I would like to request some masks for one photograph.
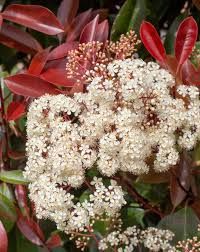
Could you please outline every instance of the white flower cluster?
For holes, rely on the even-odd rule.
[[[59,184],[66,184],[76,188],[84,182],[85,170],[92,168],[96,164],[97,168],[103,175],[112,176],[118,171],[127,171],[137,175],[148,172],[150,166],[158,172],[164,172],[179,161],[179,150],[183,148],[188,150],[192,149],[200,137],[200,104],[198,87],[182,85],[175,87],[175,82],[171,74],[160,68],[158,64],[152,62],[146,63],[140,59],[115,60],[106,66],[106,74],[102,77],[95,77],[88,87],[88,92],[75,94],[73,98],[62,95],[52,96],[46,95],[33,102],[29,110],[27,128],[28,139],[27,148],[28,161],[26,167],[25,176],[32,181],[36,181],[40,175],[48,173],[52,180]]]
[[[115,181],[110,180],[110,184],[106,187],[103,183],[101,179],[94,178],[90,185],[94,187],[94,192],[89,195],[89,199],[81,203],[73,203],[74,196],[68,193],[51,178],[47,174],[43,174],[38,177],[37,181],[31,183],[29,187],[30,191],[30,196],[31,200],[35,203],[36,213],[38,218],[48,218],[56,222],[58,229],[67,232],[65,233],[80,232],[88,232],[87,228],[93,225],[93,220],[98,216],[106,214],[106,216],[111,217],[116,216],[121,208],[126,202],[124,199],[124,195],[121,187],[117,185]]]
[[[115,251],[120,252],[132,252],[137,250],[135,249],[142,246],[150,250],[151,251],[156,252],[162,251],[165,252],[175,252],[176,250],[170,243],[175,235],[170,231],[168,230],[163,230],[151,227],[146,229],[142,231],[138,228],[135,226],[131,226],[133,227],[128,227],[125,231],[121,232],[121,230],[114,231],[108,234],[107,237],[103,238],[99,243],[99,249],[102,251],[107,251],[108,249],[115,248],[114,252]]]

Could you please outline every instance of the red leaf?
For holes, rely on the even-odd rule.
[[[24,217],[21,215],[20,215],[17,221],[17,226],[23,235],[30,241],[35,244],[39,246],[44,245],[44,239],[45,241],[44,235],[41,229],[38,224],[34,221],[25,217]]]
[[[181,70],[182,78],[183,83],[189,85],[194,85],[199,86],[200,84],[200,71],[196,69],[194,65],[190,62],[192,61],[186,60],[182,66]]]
[[[109,27],[108,20],[104,20],[102,23],[98,24],[98,26],[95,38],[96,41],[105,42],[108,38],[109,31]]]
[[[8,25],[10,24],[3,23],[0,32],[0,43],[1,43],[9,47],[14,48],[20,51],[27,53],[35,54],[37,52],[42,50],[42,48],[38,41],[34,39],[31,35],[21,30],[14,26]]]
[[[160,62],[164,64],[165,64],[166,60],[166,52],[161,40],[155,28],[151,23],[147,22],[144,21],[141,26],[140,29],[140,36],[143,43],[146,48],[153,57]]]
[[[27,199],[27,191],[25,186],[21,185],[16,185],[15,188],[15,195],[19,206],[24,215],[28,217],[30,213],[30,210],[28,206]]]
[[[79,4],[79,0],[63,0],[60,5],[58,9],[57,16],[61,23],[63,24],[65,30],[66,32],[70,24],[74,18],[78,10]]]
[[[40,75],[40,74],[42,71],[46,63],[49,56],[50,47],[46,49],[40,52],[39,52],[34,56],[28,69],[28,73],[31,74],[36,75]]]
[[[39,97],[47,93],[50,94],[57,94],[59,93],[55,88],[54,86],[44,80],[43,80],[36,76],[27,74],[19,74],[15,75],[5,78],[5,82],[9,89],[13,92],[20,95],[25,96],[35,97]]]
[[[55,35],[60,33],[64,31],[63,27],[59,21],[53,13],[48,9],[42,6],[36,5],[27,5],[15,4],[11,4],[4,10],[2,14],[4,19],[17,23],[36,30],[49,35]]]
[[[3,18],[1,14],[0,15],[0,30],[2,25],[3,22]]]
[[[170,191],[171,200],[174,207],[175,208],[184,200],[190,188],[191,184],[191,162],[187,154],[184,152],[185,153],[181,154],[179,165],[177,167],[175,171],[174,169],[175,174],[172,174],[171,178]]]
[[[66,41],[73,41],[77,39],[80,35],[81,32],[84,27],[89,21],[91,17],[91,13],[92,13],[91,9],[90,9],[86,11],[82,13],[81,13],[75,18],[71,24],[69,29],[67,35]]]
[[[85,43],[90,42],[95,40],[96,35],[98,27],[99,15],[97,15],[91,22],[86,25],[82,31],[81,35],[80,36],[80,43]]]
[[[53,60],[65,57],[65,55],[66,57],[69,51],[77,48],[78,46],[78,42],[67,42],[65,43],[64,43],[57,47],[51,51],[48,57],[48,60]]]
[[[66,72],[66,59],[58,59],[60,60],[56,60],[50,61],[47,63],[45,68],[43,72],[40,76],[43,79],[55,85],[61,86],[70,87],[74,85],[74,82],[71,80],[67,79]]]
[[[19,160],[23,158],[25,158],[25,152],[21,152],[13,151],[9,149],[8,152],[8,156],[13,159],[15,160]]]
[[[55,248],[56,247],[62,246],[62,241],[59,235],[57,234],[53,234],[46,242],[46,246],[51,249]]]
[[[8,239],[6,231],[0,219],[0,252],[7,252],[8,248]]]
[[[14,102],[11,102],[8,106],[7,110],[6,119],[7,121],[16,120],[18,119],[25,114],[25,107],[24,103],[18,102],[12,101]]]
[[[171,75],[176,75],[176,72],[178,63],[176,57],[171,55],[167,55],[167,66],[168,70],[173,74]]]
[[[175,55],[178,61],[178,63],[177,72],[178,72],[180,67],[188,58],[191,53],[197,39],[198,31],[198,27],[196,21],[192,18],[194,17],[188,17],[181,23],[178,29],[175,44]]]

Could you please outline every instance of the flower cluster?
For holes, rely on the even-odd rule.
[[[33,102],[29,109],[27,129],[28,139],[27,148],[28,160],[25,175],[32,180],[36,180],[40,174],[47,173],[54,177],[56,183],[69,185],[73,187],[78,187],[83,183],[85,170],[92,168],[96,164],[97,168],[103,175],[112,176],[118,171],[130,172],[136,175],[147,173],[150,167],[154,168],[157,172],[162,172],[177,164],[179,157],[179,150],[184,149],[189,150],[193,148],[200,137],[200,109],[199,92],[197,87],[180,85],[177,89],[172,75],[165,70],[160,68],[158,64],[152,62],[146,63],[139,59],[115,60],[106,66],[107,78],[95,77],[87,88],[88,93],[78,93],[72,98],[61,95],[54,96],[46,95]]]
[[[114,231],[110,233],[104,238],[99,242],[99,249],[102,251],[107,251],[107,249],[111,249],[114,248],[116,249],[112,251],[124,252],[122,251],[129,252],[135,251],[135,249],[139,247],[141,248],[142,246],[146,248],[150,251],[158,252],[159,251],[170,252],[174,252],[176,251],[174,247],[170,244],[172,240],[174,235],[171,231],[167,230],[163,230],[151,227],[144,230],[142,230],[136,227],[137,226],[131,226],[133,227],[129,227],[124,231],[123,232],[120,230]]]
[[[121,208],[126,202],[124,199],[124,194],[120,186],[118,186],[114,180],[110,180],[110,184],[106,187],[103,183],[101,179],[94,178],[90,185],[95,190],[89,195],[89,199],[84,200],[81,204],[80,202],[75,203],[74,195],[65,191],[65,187],[62,187],[53,177],[47,174],[39,175],[38,179],[30,184],[29,188],[30,190],[30,199],[35,202],[36,213],[38,218],[48,218],[56,222],[58,229],[64,231],[69,234],[75,232],[81,232],[88,233],[88,228],[92,226],[94,220],[99,216],[103,216],[105,215],[109,218],[116,216]]]
[[[158,64],[152,62],[146,63],[140,59],[130,59],[114,60],[103,65],[101,75],[98,68],[85,73],[91,78],[86,93],[77,93],[72,97],[68,97],[62,94],[56,96],[46,95],[34,101],[29,108],[27,126],[27,153],[28,159],[24,174],[31,182],[29,186],[31,199],[35,204],[38,218],[48,218],[56,222],[58,229],[62,230],[71,235],[72,240],[79,234],[82,238],[77,239],[77,246],[83,250],[89,238],[97,239],[94,233],[93,225],[99,216],[110,218],[117,216],[122,206],[126,203],[122,189],[113,179],[110,184],[105,186],[101,179],[94,178],[89,187],[93,193],[84,202],[79,202],[70,191],[75,189],[86,183],[85,177],[89,169],[97,169],[104,176],[111,177],[119,171],[131,173],[137,175],[148,173],[149,169],[153,169],[157,172],[165,172],[178,163],[179,159],[179,154],[183,149],[191,150],[200,138],[200,110],[199,89],[193,86],[177,85],[172,75],[167,71],[160,68]],[[173,236],[171,232],[152,228],[142,231],[133,226],[124,231],[119,230],[111,232],[108,236],[97,242],[100,250],[105,250],[109,247],[116,246],[119,252],[124,251],[133,251],[135,246],[140,244],[152,251],[176,251],[171,247],[170,242]]]
[[[82,81],[87,82],[91,82],[93,78],[98,76],[102,77],[102,76],[106,77],[106,71],[105,73],[106,65],[114,60],[119,59],[124,59],[130,57],[136,50],[137,45],[140,43],[135,32],[131,30],[126,35],[122,34],[120,37],[119,41],[114,42],[110,41],[103,42],[95,41],[79,44],[78,48],[69,52],[67,59],[66,69],[68,78],[76,80],[77,83]]]

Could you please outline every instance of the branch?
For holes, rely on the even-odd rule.
[[[149,203],[147,199],[146,199],[138,193],[136,189],[130,183],[128,178],[121,176],[117,176],[119,177],[114,177],[123,188],[126,189],[129,194],[141,207],[155,213],[155,214],[159,215],[160,218],[163,218],[165,215],[161,212],[159,208],[151,205],[151,203]]]

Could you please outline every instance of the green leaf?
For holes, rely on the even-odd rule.
[[[5,196],[0,193],[0,218],[3,223],[3,224],[5,227],[7,232],[9,232],[12,228],[17,218],[17,216],[16,212],[15,207],[12,201],[10,200]]]
[[[0,185],[0,193],[6,197],[11,201],[14,202],[15,199],[14,198],[13,192],[8,184],[4,183],[3,183],[1,184]]]
[[[121,34],[125,34],[127,32],[131,29],[132,29],[137,33],[138,33],[140,26],[141,22],[146,18],[149,13],[149,10],[147,6],[147,0],[127,0],[121,8],[113,24],[113,26],[111,32],[111,39],[114,41],[118,40]]]
[[[188,238],[191,238],[197,234],[197,227],[199,223],[199,220],[192,209],[188,207],[186,207],[176,212],[165,217],[159,222],[158,227],[164,229],[168,229],[174,232],[175,236],[173,242],[177,243],[179,241],[184,240]]]
[[[143,220],[145,213],[144,209],[143,209],[138,206],[139,205],[134,203],[129,206],[131,207],[125,208],[125,212],[122,211],[123,221],[123,222],[127,227],[130,226],[137,225],[141,225],[143,228],[144,226]]]
[[[169,28],[167,32],[166,37],[164,43],[164,44],[167,54],[174,54],[174,45],[176,34],[177,28],[178,30],[179,25],[183,19],[184,19],[186,15],[184,14],[182,14],[175,18],[175,19]]]
[[[13,170],[11,171],[4,171],[0,172],[0,180],[3,180],[1,181],[9,183],[14,184],[27,184],[29,181],[23,177],[22,171],[20,170]]]

